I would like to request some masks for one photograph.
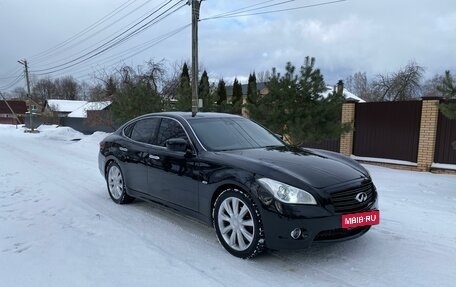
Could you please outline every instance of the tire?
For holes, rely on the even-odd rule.
[[[230,188],[223,191],[216,199],[213,210],[213,222],[216,232],[217,237],[222,246],[230,253],[235,256],[244,259],[252,258],[263,252],[265,244],[264,235],[261,218],[258,209],[249,195],[237,189]]]
[[[134,201],[134,197],[129,196],[126,192],[126,187],[124,179],[123,174],[118,164],[114,162],[110,162],[107,168],[106,176],[106,180],[109,194],[111,198],[115,203],[120,204],[125,204],[130,203]]]

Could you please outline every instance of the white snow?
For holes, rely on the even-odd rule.
[[[71,112],[79,108],[88,103],[87,101],[66,100],[62,100],[50,99],[46,101],[48,106],[54,111],[57,112]]]
[[[417,163],[413,162],[400,160],[388,159],[380,158],[368,157],[364,157],[352,155],[350,157],[355,160],[370,162],[384,163],[391,164],[401,165],[410,166],[417,166]]]
[[[372,176],[380,196],[381,223],[359,239],[335,244],[316,244],[305,250],[271,251],[253,260],[240,260],[228,254],[218,243],[213,229],[158,205],[139,201],[129,205],[116,205],[109,199],[104,181],[97,168],[98,143],[107,134],[99,133],[88,136],[53,126],[41,127],[39,134],[24,133],[22,128],[17,129],[11,125],[0,125],[0,286],[250,286],[456,286],[456,175],[411,172],[366,165]],[[82,140],[72,141],[76,137]]]
[[[101,102],[89,102],[73,111],[69,114],[68,113],[68,117],[73,118],[87,118],[87,111],[90,110],[90,111],[95,110],[102,110],[111,105],[111,101],[103,101]]]
[[[432,163],[431,167],[433,168],[444,169],[452,170],[456,170],[456,165],[452,164],[446,164],[436,163]]]
[[[350,92],[346,89],[344,87],[343,92],[343,96],[344,96],[346,100],[354,100],[360,103],[365,103],[365,100],[362,99],[354,94]],[[334,91],[334,87],[328,86],[327,85],[327,90],[320,94],[325,98],[327,98],[331,92],[332,93]]]

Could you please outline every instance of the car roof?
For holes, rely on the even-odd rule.
[[[209,112],[199,112],[193,117],[191,112],[162,112],[158,113],[151,113],[143,116],[148,116],[155,115],[164,116],[175,117],[173,118],[180,117],[186,119],[209,118],[239,118],[242,116],[236,115],[223,113]]]

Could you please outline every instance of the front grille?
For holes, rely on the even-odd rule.
[[[335,212],[345,213],[346,212],[354,212],[363,211],[367,210],[375,199],[376,195],[375,188],[372,181],[357,188],[351,189],[335,192],[331,194],[331,199],[335,209]],[[367,195],[367,199],[363,202],[359,202],[356,198],[356,196],[363,191]]]
[[[328,230],[320,232],[315,238],[314,240],[316,241],[320,241],[335,240],[342,239],[360,234],[362,232],[366,231],[371,227],[369,226],[365,227],[359,227],[351,229],[340,229]]]

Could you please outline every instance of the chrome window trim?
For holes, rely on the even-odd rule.
[[[194,136],[197,140],[199,144],[204,150],[204,151],[208,151],[204,145],[203,145],[198,137],[190,124],[187,120],[187,119],[180,115],[176,115],[179,117],[184,121],[186,122]]]
[[[191,139],[187,131],[181,122],[180,122],[174,118],[167,116],[157,115],[154,115],[150,116],[145,116],[133,121],[129,122],[128,123],[122,130],[122,136],[133,142],[150,146],[155,148],[168,149],[165,147],[161,146],[143,142],[136,141],[129,137],[125,135],[124,129],[134,123],[136,124],[138,121],[153,118],[163,119],[164,118],[172,120],[177,122],[181,127],[184,131],[192,148],[194,154],[195,152],[196,154],[196,149],[194,144]],[[195,136],[199,143],[199,139]],[[160,130],[161,122],[160,124],[159,128]],[[193,134],[194,134],[193,128],[192,130]],[[188,122],[184,119],[187,123],[188,125]],[[189,124],[190,128],[192,127]]]

